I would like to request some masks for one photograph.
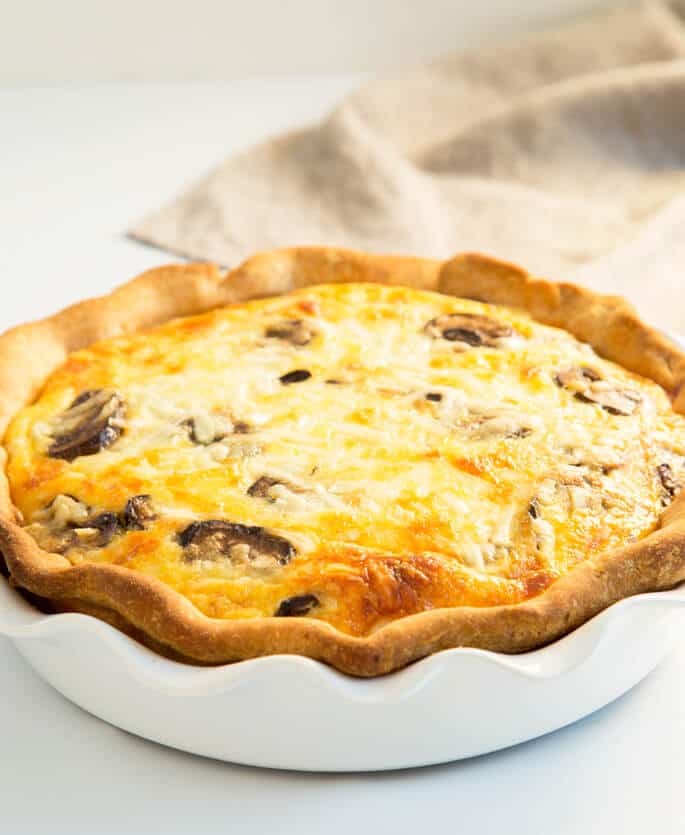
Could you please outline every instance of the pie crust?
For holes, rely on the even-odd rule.
[[[64,556],[42,550],[21,524],[21,515],[12,503],[5,468],[7,452],[1,447],[0,506],[0,546],[13,584],[49,602],[53,610],[83,612],[105,620],[161,653],[193,663],[216,664],[279,653],[295,653],[320,660],[357,677],[385,674],[436,651],[465,645],[509,653],[530,650],[561,637],[615,601],[637,593],[667,589],[685,579],[685,491],[676,497],[661,516],[656,529],[646,537],[586,559],[535,597],[512,605],[442,608],[401,617],[362,637],[344,633],[321,620],[302,617],[264,617],[234,620],[208,617],[170,586],[145,574],[112,564],[85,562],[74,565]],[[442,263],[418,258],[378,256],[326,248],[299,248],[259,254],[226,275],[213,265],[194,264],[165,267],[148,272],[104,297],[82,302],[47,319],[13,329],[0,338],[0,434],[4,434],[14,415],[35,399],[45,381],[72,353],[93,343],[136,332],[182,317],[253,299],[281,295],[303,286],[343,282],[369,282],[400,285],[500,305],[524,312],[541,324],[562,328],[593,347],[600,356],[662,386],[676,411],[685,414],[685,357],[662,335],[641,322],[630,306],[620,298],[601,296],[573,285],[532,278],[521,269],[480,255],[464,254]]]

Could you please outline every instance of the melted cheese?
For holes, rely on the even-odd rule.
[[[672,412],[666,394],[657,386],[603,360],[563,331],[544,327],[511,310],[404,288],[350,284],[303,289],[288,296],[236,305],[80,350],[48,379],[38,400],[17,415],[6,436],[12,494],[32,533],[44,547],[58,548],[73,562],[111,562],[156,577],[182,593],[207,615],[222,618],[272,616],[283,599],[311,593],[320,603],[308,613],[353,634],[367,634],[393,618],[435,607],[515,603],[537,594],[584,559],[651,533],[667,500],[656,467],[668,460],[676,473],[685,453],[685,420]],[[66,460],[49,457],[60,417],[82,391],[115,390],[126,404],[118,438],[107,449]],[[245,543],[190,560],[178,536],[193,521],[212,519],[262,528],[292,544],[292,557],[284,564],[262,556],[253,560]],[[633,415],[614,414],[558,384],[557,372],[571,366],[593,366],[606,384],[639,393],[642,402]],[[426,333],[426,323],[446,313],[478,314],[510,326],[512,334],[486,346]],[[129,498],[149,494],[155,516],[140,529],[120,527],[107,541],[94,519],[106,512],[122,517]],[[266,335],[269,327],[285,320],[305,320],[314,336],[305,345]]]

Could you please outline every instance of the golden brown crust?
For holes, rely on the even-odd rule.
[[[18,523],[4,472],[5,452],[1,451],[3,470],[0,480],[0,546],[15,584],[54,601],[59,609],[86,611],[123,629],[158,651],[195,662],[214,664],[276,653],[294,653],[316,658],[352,675],[372,676],[390,672],[430,653],[450,647],[469,646],[508,652],[527,651],[564,635],[613,602],[635,593],[670,588],[685,578],[685,494],[678,497],[664,515],[658,530],[643,540],[588,560],[534,599],[516,605],[436,610],[399,619],[366,638],[351,637],[315,619],[289,618],[226,621],[206,617],[176,591],[149,577],[117,566],[89,563],[74,566],[64,557],[43,551]],[[618,298],[601,296],[582,288],[535,279],[516,267],[479,255],[461,255],[443,263],[423,259],[370,255],[326,248],[302,248],[259,254],[225,276],[212,265],[181,265],[151,270],[105,297],[84,302],[42,321],[17,328],[0,337],[0,432],[4,432],[13,414],[33,399],[46,377],[74,350],[98,341],[233,302],[284,293],[298,287],[329,282],[366,281],[400,284],[519,308],[544,324],[562,327],[593,346],[599,354],[659,383],[669,394],[677,411],[685,412],[685,357],[669,341],[640,321],[630,305]]]

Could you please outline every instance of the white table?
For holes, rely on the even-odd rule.
[[[0,708],[3,719],[0,752],[0,834],[21,835],[50,831],[50,835],[124,835],[142,833],[278,833],[411,833],[435,831],[540,835],[683,833],[682,776],[685,771],[685,642],[655,673],[628,695],[583,722],[531,743],[474,760],[429,769],[372,775],[316,775],[266,771],[228,765],[182,754],[127,735],[83,713],[41,682],[5,639],[0,639]],[[98,86],[0,91],[0,328],[49,313],[68,302],[105,291],[143,269],[169,260],[166,255],[124,239],[125,227],[223,157],[272,132],[318,117],[358,79],[336,77],[252,82]]]

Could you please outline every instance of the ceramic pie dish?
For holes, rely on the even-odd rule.
[[[0,501],[0,542],[11,580],[56,612],[81,612],[106,621],[168,658],[208,665],[288,653],[320,660],[348,674],[367,677],[388,673],[440,650],[463,646],[509,653],[529,651],[562,637],[613,603],[636,594],[672,588],[685,577],[683,498],[678,496],[685,451],[683,356],[671,342],[641,322],[626,303],[568,285],[534,279],[519,269],[481,256],[459,256],[447,262],[374,256],[329,249],[298,249],[258,255],[227,275],[208,265],[183,265],[149,272],[111,294],[7,333],[0,343],[5,468]]]
[[[226,761],[263,767],[332,772],[398,769],[457,760],[517,744],[562,727],[602,707],[635,685],[657,665],[682,635],[683,590],[635,595],[616,603],[563,638],[539,650],[515,655],[465,648],[441,651],[394,673],[372,679],[353,678],[303,656],[278,655],[210,668],[176,662],[157,654],[99,619],[78,614],[44,615],[7,584],[0,584],[0,634],[8,637],[37,673],[71,701],[114,726],[165,745]]]

